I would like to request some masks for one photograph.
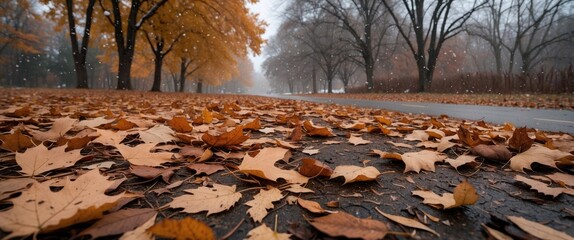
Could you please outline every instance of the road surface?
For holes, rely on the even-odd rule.
[[[574,111],[566,110],[531,109],[525,108],[488,106],[447,104],[436,103],[404,102],[376,101],[339,98],[328,98],[288,95],[271,95],[271,97],[286,99],[308,101],[322,103],[327,103],[388,110],[417,114],[425,114],[433,116],[437,116],[444,114],[454,118],[464,119],[476,121],[482,120],[486,122],[501,124],[508,122],[513,124],[518,127],[526,126],[530,128],[534,128],[545,131],[562,132],[574,134]]]

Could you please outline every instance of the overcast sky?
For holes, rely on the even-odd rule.
[[[281,21],[280,16],[285,5],[286,5],[284,0],[261,0],[256,4],[248,4],[248,8],[254,13],[258,13],[260,19],[268,23],[266,31],[263,37],[267,40],[276,33]],[[265,59],[262,54],[256,57],[251,55],[252,61],[256,72],[261,72],[261,65]],[[266,46],[264,45],[262,49]]]

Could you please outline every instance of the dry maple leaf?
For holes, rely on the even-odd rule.
[[[348,138],[348,142],[356,146],[357,145],[362,145],[371,143],[371,141],[361,138],[361,136],[351,135],[349,139]]]
[[[116,123],[111,125],[111,128],[116,130],[120,130],[123,131],[131,129],[138,126],[134,123],[123,118],[120,118]]]
[[[240,124],[232,130],[224,133],[218,136],[213,136],[208,133],[203,134],[201,138],[205,143],[211,146],[218,147],[224,147],[238,145],[244,142],[249,139],[249,135],[243,135],[243,128]]]
[[[290,134],[288,138],[289,138],[289,140],[296,142],[300,141],[302,139],[302,135],[303,131],[302,132],[302,127],[299,123],[298,125],[296,125]]]
[[[0,181],[0,201],[10,197],[13,194],[29,187],[31,184],[37,182],[33,179],[29,178],[14,178],[12,179],[7,179]]]
[[[405,164],[405,168],[404,173],[411,171],[419,173],[421,170],[425,170],[433,172],[435,171],[435,166],[433,165],[437,162],[442,161],[447,158],[447,155],[435,151],[423,150],[418,152],[411,152],[405,153],[401,155],[401,159]]]
[[[106,215],[88,228],[84,230],[78,234],[79,236],[86,235],[90,235],[94,239],[100,237],[121,234],[135,229],[145,223],[157,214],[156,210],[149,208],[142,208],[138,209],[130,209],[120,210]]]
[[[460,141],[471,147],[473,147],[481,143],[480,142],[476,133],[472,132],[461,125],[458,130],[457,132],[458,138],[459,136]]]
[[[273,202],[281,200],[283,197],[280,190],[276,188],[271,188],[268,190],[262,189],[259,193],[255,195],[253,200],[247,202],[244,204],[251,207],[247,211],[256,223],[262,221],[267,214],[267,209],[273,209]]]
[[[112,146],[116,146],[120,144],[127,135],[127,132],[121,131],[116,132],[108,130],[96,129],[98,135],[99,135],[95,140],[94,138],[93,142],[100,143],[104,145]]]
[[[469,164],[476,164],[475,159],[478,157],[476,156],[468,155],[464,154],[466,155],[461,155],[454,159],[449,158],[445,159],[445,162],[449,163],[452,167],[457,168],[464,165]]]
[[[175,167],[163,169],[161,168],[156,168],[147,166],[133,165],[132,164],[130,171],[133,174],[139,177],[141,177],[145,179],[153,179],[160,176],[165,183],[169,183],[169,178],[173,175],[175,170],[178,170]]]
[[[243,128],[246,130],[257,130],[261,129],[261,122],[259,117],[256,117],[255,119],[251,121],[244,124],[243,123]]]
[[[487,159],[499,161],[503,162],[507,162],[511,157],[512,159],[512,154],[505,146],[501,145],[488,145],[480,144],[471,148],[473,153]]]
[[[398,143],[391,141],[386,141],[386,143],[390,144],[396,147],[399,147],[411,149],[413,148],[413,146],[408,144],[402,143]]]
[[[509,140],[508,145],[510,148],[515,150],[518,152],[522,152],[527,151],[531,147],[534,142],[534,139],[531,139],[528,135],[526,126],[521,128],[516,128],[512,136]]]
[[[299,168],[298,170],[303,176],[310,177],[316,177],[318,176],[329,177],[332,175],[333,171],[328,165],[317,160],[310,158],[303,158],[302,160],[302,164]]]
[[[314,137],[332,137],[336,135],[330,129],[326,127],[315,126],[311,120],[307,120],[303,122],[303,126],[306,131],[307,135]]]
[[[217,184],[213,184],[213,188],[201,187],[194,189],[185,190],[185,192],[190,193],[174,198],[173,201],[167,204],[171,208],[183,208],[183,211],[189,213],[196,213],[206,211],[208,216],[212,214],[224,211],[230,208],[241,198],[242,194],[236,191],[236,185],[230,186]]]
[[[65,135],[65,133],[69,131],[77,121],[77,120],[66,117],[67,118],[61,118],[54,120],[52,127],[48,131],[44,132],[40,131],[31,131],[32,136],[36,139],[43,142],[44,141],[55,141],[59,138]]]
[[[275,231],[268,227],[263,223],[262,225],[253,229],[247,233],[247,240],[289,240],[291,236],[291,234],[283,233],[279,233]]]
[[[248,153],[244,156],[242,163],[238,167],[239,171],[243,173],[253,175],[258,177],[276,182],[280,177],[291,183],[306,183],[309,179],[293,170],[286,170],[278,168],[274,166],[275,162],[282,160],[289,150],[282,148],[263,148],[255,157],[251,157]]]
[[[107,119],[104,117],[100,117],[96,118],[87,120],[83,120],[77,123],[76,126],[79,126],[93,128],[110,123],[114,121],[113,119]]]
[[[175,131],[181,133],[187,133],[192,131],[193,129],[193,127],[192,127],[184,116],[174,116],[173,118],[168,121],[167,122],[168,126],[172,128]]]
[[[574,176],[569,174],[559,173],[553,173],[555,174],[547,175],[546,176],[546,177],[550,178],[552,181],[562,186],[566,185],[572,187],[574,186]]]
[[[172,129],[164,125],[157,125],[149,129],[143,131],[139,131],[140,139],[146,143],[156,143],[154,144],[166,142],[177,141],[177,139],[174,135],[174,133]]]
[[[184,217],[186,218],[176,220],[167,218],[149,228],[147,231],[157,236],[164,238],[169,238],[179,240],[185,240],[189,239],[200,240],[215,240],[216,236],[211,228],[206,224],[198,220],[194,219],[190,217]]]
[[[33,183],[29,190],[23,191],[20,196],[11,200],[14,206],[6,211],[0,212],[0,227],[3,231],[12,232],[4,238],[10,238],[18,236],[26,236],[41,232],[58,229],[97,218],[101,217],[103,212],[112,208],[123,195],[108,196],[103,193],[115,182],[107,180],[107,177],[101,175],[97,169],[88,172],[80,176],[74,181],[66,180],[64,184],[63,189],[57,192],[53,192],[49,182],[39,183]]]
[[[225,169],[226,168],[221,165],[215,164],[193,163],[195,164],[188,165],[187,168],[188,168],[195,171],[197,176],[198,175],[203,174],[210,175],[214,173]]]
[[[30,137],[26,136],[27,135],[22,134],[20,129],[16,129],[13,133],[0,136],[0,141],[2,141],[2,144],[0,144],[0,148],[4,149],[9,151],[16,152],[35,146]]]
[[[550,187],[545,183],[541,182],[531,179],[518,175],[516,175],[514,179],[515,180],[523,183],[531,187],[529,189],[533,189],[540,193],[550,196],[554,197],[554,198],[564,192],[565,188],[558,188]]]
[[[359,238],[367,240],[373,239],[383,239],[388,232],[388,228],[385,223],[372,219],[361,219],[344,212],[336,212],[322,217],[311,219],[310,224],[320,231],[332,237],[336,237]]]
[[[408,227],[424,230],[430,232],[434,234],[438,237],[441,237],[438,233],[422,223],[415,219],[408,218],[396,215],[385,213],[380,210],[376,207],[375,206],[375,210],[379,213],[392,221]]]
[[[557,162],[563,159],[567,159],[570,160],[574,158],[574,155],[557,150],[552,150],[540,145],[533,145],[530,149],[524,152],[518,154],[510,159],[510,168],[515,171],[524,172],[524,169],[532,170],[530,165],[533,163],[537,163],[551,167],[557,168],[556,163]]]
[[[536,222],[530,221],[524,218],[516,216],[508,216],[507,218],[521,229],[530,234],[536,237],[541,239],[564,240],[573,240],[574,238],[563,232],[561,232]]]
[[[73,165],[84,157],[80,154],[81,150],[76,150],[65,152],[66,146],[55,147],[49,150],[42,144],[35,147],[27,149],[24,153],[16,153],[16,161],[22,169],[21,171],[27,175],[34,176],[51,170],[69,167]]]
[[[344,184],[349,183],[360,181],[372,181],[376,180],[379,175],[382,175],[376,168],[371,166],[367,167],[363,167],[348,165],[342,165],[336,167],[333,172],[330,178],[332,179],[337,177],[344,176],[345,180]]]
[[[161,166],[162,163],[170,162],[173,154],[169,152],[165,152],[153,153],[149,151],[155,147],[156,143],[149,143],[147,144],[140,144],[134,147],[126,146],[128,145],[120,144],[116,145],[116,147],[119,151],[122,156],[133,165],[157,166]]]
[[[422,141],[420,142],[428,141],[429,139],[429,134],[427,133],[423,130],[414,130],[412,133],[406,136],[405,136],[404,140],[409,141]]]
[[[476,192],[476,190],[466,179],[456,186],[453,192],[453,196],[456,204],[456,207],[466,205],[472,205],[476,203],[478,201],[479,197]]]

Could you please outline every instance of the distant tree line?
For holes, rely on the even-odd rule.
[[[332,92],[334,88],[357,92],[427,91],[444,92],[462,91],[475,92],[573,92],[574,88],[572,68],[574,56],[574,0],[426,0],[291,0],[286,3],[280,30],[269,42],[264,52],[266,59],[264,66],[265,74],[276,92]]]
[[[157,91],[189,91],[202,92],[206,90],[236,92],[244,91],[252,82],[253,66],[247,57],[249,53],[260,54],[265,24],[247,9],[246,4],[258,1],[231,0],[227,1],[205,0],[133,0],[129,1],[111,0],[7,0],[0,3],[0,60],[3,66],[0,72],[0,85],[18,87],[59,87],[135,89]],[[194,86],[185,86],[190,81]]]

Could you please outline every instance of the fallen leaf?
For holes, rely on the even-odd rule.
[[[430,232],[434,234],[438,237],[441,237],[438,233],[422,223],[415,219],[408,218],[400,216],[390,214],[386,213],[383,212],[376,207],[374,209],[382,215],[394,222],[401,224],[401,225],[413,228],[424,230]]]
[[[34,176],[52,170],[73,166],[78,161],[84,157],[80,154],[81,150],[76,150],[65,152],[66,146],[55,147],[49,150],[42,144],[32,148],[29,148],[23,153],[16,152],[16,161],[22,169],[21,171],[27,175]]]
[[[250,206],[247,212],[253,219],[256,223],[262,221],[267,214],[267,209],[273,209],[273,202],[278,201],[283,198],[280,190],[276,188],[271,188],[268,190],[262,189],[259,193],[255,195],[253,200],[246,202],[245,205]]]
[[[293,170],[286,170],[278,168],[273,165],[287,154],[288,150],[283,148],[263,148],[255,157],[251,157],[248,153],[244,156],[242,163],[238,167],[239,171],[243,173],[253,175],[258,177],[276,182],[280,177],[291,183],[306,183],[309,179]]]
[[[189,213],[196,213],[206,211],[208,216],[212,214],[221,212],[229,209],[241,198],[242,194],[236,191],[236,185],[230,186],[217,184],[213,184],[213,188],[204,187],[200,187],[196,189],[192,189],[184,190],[187,194],[174,198],[173,201],[167,204],[171,208],[183,208],[183,211]]]
[[[310,189],[300,186],[302,185],[296,184],[291,184],[288,186],[290,187],[284,190],[294,193],[314,193],[314,191]]]
[[[0,181],[0,201],[10,197],[10,195],[28,188],[31,184],[37,182],[33,179],[29,178],[14,178],[12,179],[8,179]]]
[[[478,157],[476,156],[468,155],[464,154],[466,155],[461,155],[454,159],[449,158],[445,159],[445,162],[449,163],[452,167],[457,168],[464,165],[469,164],[477,164],[474,160]]]
[[[120,210],[116,212],[106,215],[88,228],[84,230],[78,234],[79,236],[86,235],[90,235],[93,239],[106,236],[121,234],[135,229],[146,222],[157,214],[156,210],[149,208],[141,208],[139,209],[130,209]]]
[[[371,143],[371,141],[363,139],[361,136],[351,135],[349,139],[348,138],[348,142],[356,146],[357,145],[363,145]]]
[[[315,149],[312,147],[308,147],[304,149],[303,148],[302,152],[307,154],[310,155],[314,155],[319,153],[319,149]]]
[[[473,147],[481,143],[475,133],[472,132],[461,125],[458,130],[457,132],[458,138],[459,136],[460,141],[471,147]]]
[[[504,162],[506,162],[512,158],[512,154],[505,146],[501,145],[488,145],[480,144],[473,147],[472,148],[472,152],[476,155],[478,155],[487,159],[499,161]]]
[[[524,172],[524,169],[532,170],[531,165],[532,163],[536,163],[544,165],[555,168],[557,169],[556,162],[564,158],[567,159],[573,159],[574,155],[557,150],[552,150],[542,146],[538,145],[533,145],[530,149],[524,152],[518,154],[510,159],[510,168],[515,171]]]
[[[542,239],[563,240],[570,240],[574,239],[573,237],[563,232],[558,231],[546,226],[536,222],[530,221],[522,217],[514,216],[507,216],[508,219],[515,224],[521,229],[535,237]]]
[[[99,135],[95,140],[94,138],[93,142],[100,143],[104,145],[112,146],[116,146],[120,144],[127,135],[127,133],[125,132],[116,132],[107,130],[97,129],[96,130],[98,135]]]
[[[175,131],[181,133],[188,133],[192,131],[193,129],[193,127],[192,127],[184,116],[174,116],[173,118],[168,121],[167,122],[168,126],[172,128]]]
[[[531,139],[528,135],[526,126],[521,128],[516,128],[512,136],[509,140],[508,145],[510,148],[515,150],[518,152],[522,152],[527,151],[531,147],[534,142],[534,139]]]
[[[83,120],[79,122],[76,124],[77,126],[93,128],[110,123],[114,121],[114,119],[107,119],[104,117],[99,117],[93,119]]]
[[[296,149],[300,147],[295,145],[294,145],[288,142],[277,139],[275,139],[275,142],[277,146],[289,149]]]
[[[259,129],[258,131],[263,133],[266,134],[274,133],[275,132],[275,128],[268,127],[268,128]]]
[[[32,147],[36,145],[32,142],[31,138],[21,133],[20,129],[16,129],[13,133],[0,136],[0,140],[2,141],[2,144],[0,144],[0,148],[13,152],[17,152],[23,150],[24,150]]]
[[[331,141],[326,141],[321,144],[328,145],[338,144],[342,143],[340,141],[336,141],[330,140]]]
[[[247,240],[289,240],[291,236],[291,234],[283,233],[279,233],[275,231],[268,227],[263,223],[262,225],[251,230],[247,233]]]
[[[149,151],[157,144],[153,143],[149,143],[147,144],[140,144],[134,147],[126,146],[128,145],[120,144],[116,145],[116,147],[119,151],[122,156],[133,165],[157,166],[161,166],[162,163],[170,162],[173,154],[169,152],[165,152],[153,153]]]
[[[156,213],[147,221],[135,229],[131,231],[126,232],[118,239],[123,240],[152,240],[154,239],[152,234],[146,231],[155,224],[156,216],[157,218],[157,213]]]
[[[337,177],[344,176],[345,180],[344,184],[360,181],[375,181],[381,174],[376,168],[371,166],[367,167],[363,167],[348,165],[340,165],[335,168],[330,178],[332,179]]]
[[[330,129],[326,127],[315,126],[311,120],[307,120],[303,122],[303,126],[307,134],[308,135],[314,137],[332,137],[336,135]]]
[[[330,201],[326,203],[327,206],[333,208],[339,208],[340,206],[340,202],[338,201]]]
[[[120,118],[116,123],[111,125],[111,128],[117,130],[123,131],[131,129],[138,126],[134,123],[123,118]]]
[[[353,216],[347,213],[341,212],[340,212],[330,214],[322,217],[311,219],[310,224],[320,231],[332,237],[360,238],[365,240],[378,239],[383,239],[388,232],[388,228],[385,223],[372,219],[361,219]]]
[[[572,187],[574,187],[574,176],[569,174],[559,173],[553,173],[555,174],[547,175],[546,176],[546,177],[550,178],[552,181],[561,185],[566,185]]]
[[[299,123],[299,125],[296,125],[291,133],[288,138],[292,141],[297,142],[301,140],[302,139],[302,135],[303,131],[302,132],[302,127]]]
[[[472,205],[476,203],[478,201],[479,197],[476,192],[476,190],[466,179],[456,186],[453,192],[453,195],[456,205],[455,207],[466,205]]]
[[[45,141],[55,141],[59,138],[65,135],[65,133],[69,131],[77,121],[77,120],[69,118],[70,117],[67,117],[54,120],[51,129],[45,132],[39,131],[31,131],[32,136],[36,139],[42,142]]]
[[[447,158],[447,155],[438,152],[426,150],[424,150],[417,152],[410,152],[402,154],[401,157],[402,161],[406,164],[405,168],[404,173],[412,171],[419,173],[421,170],[425,170],[433,172],[435,171],[435,166],[433,165],[437,162],[442,161]]]
[[[161,143],[175,141],[177,141],[177,139],[174,135],[174,133],[172,129],[166,126],[162,125],[157,125],[149,129],[143,131],[139,131],[140,139],[146,143],[156,143],[154,144]]]
[[[303,158],[302,160],[302,164],[299,168],[299,174],[300,172],[303,176],[310,177],[316,177],[318,176],[329,177],[332,175],[333,171],[328,165],[317,160],[310,158]]]
[[[564,192],[565,188],[558,188],[550,187],[545,183],[534,180],[518,175],[514,176],[514,180],[521,182],[531,187],[529,189],[533,189],[540,193],[550,196],[554,197],[554,198]]]
[[[166,238],[170,238],[178,240],[185,240],[189,239],[200,240],[215,240],[216,236],[212,229],[206,224],[198,220],[194,219],[190,217],[186,217],[182,219],[173,219],[167,218],[149,228],[147,232],[151,233],[159,237]]]
[[[302,199],[303,198],[298,198],[297,200],[299,205],[305,209],[313,213],[332,213],[334,212],[328,211],[326,210],[321,207],[319,203],[314,201]]]
[[[414,130],[412,133],[405,136],[404,140],[409,141],[428,141],[429,139],[429,135],[423,130]]]
[[[513,238],[499,231],[482,224],[482,225],[487,232],[489,236],[490,237],[495,240],[513,240]]]
[[[240,124],[232,130],[224,133],[218,136],[213,136],[208,133],[203,134],[201,138],[205,143],[211,146],[218,147],[226,147],[231,146],[238,145],[249,139],[249,135],[243,135],[243,128]]]
[[[437,139],[441,139],[446,136],[444,132],[440,130],[436,129],[428,129],[424,131],[429,135],[429,136]]]
[[[113,196],[108,196],[104,194],[107,188],[115,182],[108,181],[107,177],[100,175],[99,170],[95,169],[88,172],[80,176],[74,181],[66,180],[63,189],[57,192],[53,192],[50,188],[50,182],[40,183],[36,182],[27,190],[22,192],[20,196],[11,200],[14,206],[6,211],[0,212],[0,227],[3,231],[12,232],[4,238],[11,238],[19,236],[28,236],[37,233],[58,229],[79,223],[95,219],[101,217],[103,212],[112,208],[119,199],[123,197],[124,193]]]
[[[203,174],[210,175],[214,173],[225,169],[222,165],[214,164],[209,164],[197,163],[193,163],[195,164],[188,165],[187,168],[196,171],[196,175]]]
[[[261,122],[259,117],[257,117],[252,121],[248,122],[243,125],[243,128],[246,130],[257,130],[261,129]]]
[[[165,183],[169,183],[169,180],[174,173],[175,169],[177,168],[157,168],[153,167],[136,165],[132,165],[131,168],[131,173],[139,177],[141,177],[145,179],[153,179],[160,176]]]
[[[408,144],[402,143],[396,143],[392,141],[388,141],[385,143],[388,143],[396,147],[399,147],[411,149],[413,148],[413,146]]]

